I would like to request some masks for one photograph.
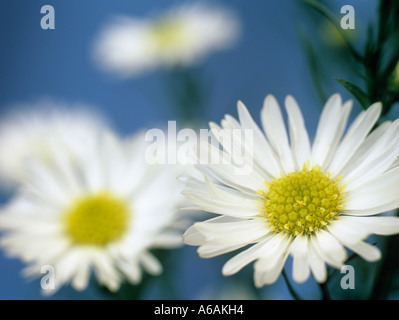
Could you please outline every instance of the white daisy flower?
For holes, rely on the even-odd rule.
[[[245,106],[239,101],[238,106],[239,122],[227,114],[220,127],[211,122],[211,128],[220,139],[223,151],[206,143],[200,144],[198,152],[201,163],[198,167],[205,175],[205,182],[192,179],[188,181],[184,194],[201,209],[219,215],[212,219],[192,225],[183,236],[186,244],[199,246],[198,252],[201,257],[210,258],[250,245],[229,260],[222,269],[223,275],[232,275],[254,260],[254,280],[257,287],[274,283],[279,276],[289,255],[293,256],[293,277],[296,282],[305,282],[311,273],[319,283],[327,280],[327,264],[338,269],[342,267],[348,256],[347,248],[368,261],[375,261],[381,258],[380,250],[365,241],[370,234],[389,235],[399,232],[399,218],[388,216],[372,217],[377,214],[398,208],[399,168],[397,160],[399,153],[399,121],[383,123],[372,131],[380,115],[382,105],[378,102],[359,115],[345,133],[345,129],[352,104],[351,100],[342,104],[341,97],[337,94],[331,97],[326,104],[320,119],[314,142],[310,143],[301,112],[295,100],[290,95],[286,99],[285,104],[288,117],[288,133],[278,104],[273,96],[267,96],[261,114],[263,133],[254,121]],[[233,164],[205,163],[209,155],[221,158],[228,152],[228,142],[233,140],[234,128],[253,138],[253,170],[248,175],[237,175]]]
[[[91,112],[87,106],[79,105],[68,105],[47,100],[42,100],[36,104],[26,105],[18,105],[12,106],[11,110],[17,110],[5,115],[2,119],[0,125],[0,180],[3,185],[8,186],[14,186],[24,180],[25,171],[24,168],[26,162],[29,162],[32,157],[40,157],[45,161],[49,160],[48,150],[54,146],[62,144],[79,153],[84,152],[89,146],[93,145],[101,129],[106,123],[98,114]]]
[[[28,276],[41,276],[41,267],[49,265],[55,268],[55,290],[68,283],[77,290],[86,289],[91,273],[95,276],[98,282],[112,291],[118,290],[124,279],[134,284],[141,282],[143,270],[153,275],[162,273],[162,266],[156,257],[149,251],[153,248],[174,248],[182,244],[182,234],[185,226],[175,218],[182,199],[180,183],[176,178],[175,167],[146,164],[144,155],[148,144],[141,133],[129,139],[121,141],[113,134],[107,131],[84,153],[70,155],[71,150],[67,150],[61,145],[56,145],[48,151],[51,162],[45,161],[39,157],[33,157],[27,165],[28,175],[18,194],[0,214],[0,228],[5,233],[1,241],[2,246],[10,256],[19,258],[29,266],[23,272]],[[50,294],[55,291],[43,290]]]
[[[139,18],[121,17],[104,29],[97,40],[94,49],[94,55],[100,66],[106,70],[114,72],[123,76],[132,76],[159,67],[170,67],[192,65],[206,56],[211,51],[229,48],[237,38],[239,27],[237,19],[231,12],[220,8],[212,8],[197,4],[192,4],[174,8],[159,16],[151,18]]]

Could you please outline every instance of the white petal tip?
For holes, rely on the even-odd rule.
[[[264,102],[264,104],[267,104],[273,102],[273,103],[278,101],[276,99],[274,96],[275,95],[269,94],[265,97]]]
[[[237,103],[237,107],[239,112],[242,111],[247,111],[247,109],[244,103],[240,100],[238,100]]]

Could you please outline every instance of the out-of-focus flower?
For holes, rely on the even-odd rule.
[[[24,272],[28,276],[40,276],[42,266],[47,265],[53,266],[55,271],[55,290],[68,283],[77,290],[85,289],[92,273],[98,282],[112,291],[117,291],[124,280],[135,284],[141,281],[143,270],[153,275],[162,273],[162,266],[158,259],[149,251],[154,248],[174,248],[181,244],[184,225],[175,218],[183,197],[180,193],[180,183],[176,178],[175,167],[147,164],[145,157],[145,151],[148,145],[142,132],[124,141],[106,129],[86,151],[80,153],[54,141],[53,148],[46,150],[48,160],[41,157],[32,157],[26,165],[27,175],[17,195],[0,213],[0,227],[5,233],[1,241],[2,246],[10,256],[19,258],[28,265]],[[53,290],[44,290],[44,293],[53,293]]]
[[[23,181],[25,173],[24,167],[26,163],[30,161],[32,157],[38,157],[45,161],[51,161],[49,153],[49,149],[56,147],[70,149],[74,152],[81,153],[89,149],[95,142],[98,137],[101,128],[105,125],[105,121],[97,114],[91,111],[87,106],[79,105],[67,105],[48,100],[44,100],[30,106],[20,105],[15,106],[16,111],[9,114],[2,118],[0,125],[0,181],[2,185],[13,186],[17,183]]]
[[[383,212],[398,208],[399,167],[395,161],[399,154],[399,121],[383,123],[370,133],[380,115],[381,104],[377,103],[361,113],[344,134],[352,104],[351,100],[343,104],[339,95],[333,95],[326,104],[321,116],[313,145],[311,145],[301,112],[295,100],[289,95],[284,103],[288,114],[288,136],[281,111],[275,97],[268,95],[265,100],[261,115],[264,133],[256,124],[243,104],[238,104],[239,122],[229,115],[222,122],[224,135],[216,134],[222,146],[226,146],[223,151],[206,143],[201,144],[198,151],[201,171],[205,174],[204,182],[193,179],[188,181],[184,194],[202,210],[220,215],[204,222],[197,222],[186,231],[184,238],[187,244],[199,246],[198,251],[201,257],[208,258],[236,250],[245,246],[251,246],[230,259],[224,266],[222,271],[224,275],[232,275],[254,260],[254,280],[257,287],[275,282],[280,274],[289,255],[293,255],[293,279],[298,282],[306,281],[311,273],[319,283],[327,280],[327,264],[340,269],[347,258],[346,247],[368,261],[377,261],[381,255],[379,248],[364,241],[370,234],[389,235],[399,232],[399,218],[387,216],[370,217]],[[208,156],[229,158],[224,155],[229,151],[229,143],[237,132],[231,129],[241,130],[253,139],[253,170],[248,175],[237,175],[233,164],[219,162],[207,163]],[[215,134],[222,130],[218,125],[212,124]]]
[[[391,90],[393,92],[399,92],[399,60],[394,70],[391,75],[389,82],[389,90]]]
[[[104,29],[97,40],[94,49],[95,58],[103,69],[114,72],[123,76],[132,76],[159,67],[171,67],[191,65],[198,62],[211,51],[229,48],[238,36],[239,25],[237,18],[229,11],[224,9],[208,7],[201,4],[192,4],[174,8],[162,15],[152,18],[139,18],[121,17]]]
[[[346,41],[343,37],[342,33],[344,33],[347,39],[351,42],[355,41],[357,36],[356,29],[349,29],[338,31],[336,26],[334,26],[331,22],[327,20],[323,20],[320,25],[319,31],[321,39],[328,45],[332,47],[344,49],[346,45]]]

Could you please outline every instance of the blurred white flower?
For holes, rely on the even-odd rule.
[[[56,145],[61,149],[63,145],[68,149],[80,153],[90,148],[98,137],[101,128],[105,125],[105,121],[96,113],[92,112],[89,107],[82,105],[68,105],[48,100],[44,100],[30,105],[15,105],[9,108],[12,110],[16,110],[4,116],[0,123],[0,183],[4,186],[14,186],[19,182],[23,181],[25,173],[24,167],[26,163],[30,161],[32,157],[39,157],[44,161],[50,161],[49,150]]]
[[[208,7],[201,4],[192,4],[174,8],[160,16],[149,18],[139,18],[121,17],[104,29],[97,40],[94,49],[95,58],[103,69],[114,72],[123,76],[132,76],[148,70],[160,67],[170,67],[190,65],[198,62],[211,51],[229,48],[238,37],[239,25],[237,18],[229,11],[225,9]]]
[[[186,231],[184,239],[187,244],[199,246],[198,251],[201,257],[210,258],[245,247],[243,251],[231,258],[224,266],[222,271],[224,275],[232,275],[254,260],[254,277],[256,286],[274,283],[278,278],[289,255],[293,255],[293,279],[298,282],[305,282],[312,273],[317,282],[324,282],[327,278],[326,263],[340,270],[347,258],[346,247],[368,261],[380,260],[381,254],[378,248],[364,241],[370,234],[385,235],[399,233],[399,217],[371,217],[380,213],[398,208],[399,169],[397,159],[399,155],[399,121],[383,123],[370,133],[380,116],[381,104],[377,102],[359,115],[345,133],[345,129],[352,105],[351,101],[342,104],[340,95],[333,95],[326,104],[321,116],[314,143],[311,145],[301,112],[295,100],[290,96],[285,100],[288,117],[288,132],[279,105],[273,96],[266,97],[261,116],[263,133],[242,103],[238,104],[239,122],[229,115],[221,122],[226,135],[217,135],[222,128],[215,124],[210,124],[225,149],[216,148],[205,142],[199,146],[200,163],[198,167],[205,175],[205,181],[189,179],[184,194],[202,210],[218,214],[215,218],[202,222],[197,222]],[[215,160],[230,151],[228,147],[234,133],[233,129],[242,130],[244,135],[252,134],[253,148],[253,170],[247,175],[234,174],[235,165],[218,162],[209,165],[206,160],[210,154]]]
[[[183,198],[180,192],[180,183],[176,178],[176,166],[149,165],[145,160],[145,151],[148,145],[142,132],[124,141],[106,129],[84,152],[69,149],[55,140],[53,146],[47,150],[47,160],[42,157],[32,157],[26,165],[27,175],[17,195],[0,213],[0,228],[5,233],[1,241],[2,246],[10,256],[19,258],[28,265],[24,271],[24,275],[40,277],[42,266],[49,265],[55,269],[55,290],[68,283],[77,290],[85,289],[92,273],[98,282],[113,291],[118,290],[122,282],[126,280],[134,284],[141,281],[143,270],[153,275],[162,273],[162,265],[149,250],[153,248],[174,248],[182,243],[182,231],[186,224],[175,219]],[[43,293],[53,293],[53,290],[44,290]]]

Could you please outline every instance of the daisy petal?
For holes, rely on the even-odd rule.
[[[347,107],[341,108],[342,99],[338,93],[329,98],[324,107],[320,118],[315,138],[312,149],[311,158],[311,165],[318,165],[322,167],[326,164],[330,154],[334,154],[337,146],[342,136],[348,119],[351,107],[351,103],[345,106]]]
[[[349,191],[346,198],[345,209],[349,211],[355,210],[359,211],[360,210],[381,207],[397,200],[397,191],[399,187],[399,169],[395,168],[369,181],[356,189]]]
[[[86,262],[88,261],[84,261],[84,263],[80,262],[80,266],[77,270],[75,277],[73,278],[72,285],[76,290],[81,291],[87,288],[90,277],[90,265]]]
[[[308,261],[308,255],[307,251],[308,243],[308,238],[305,236],[297,236],[294,240],[290,247],[290,251],[293,257],[293,277],[296,282],[301,283],[307,280],[309,276],[310,272]]]
[[[268,95],[265,99],[263,107],[261,113],[261,119],[263,128],[271,144],[276,151],[279,157],[279,160],[283,168],[286,173],[293,171],[295,167],[294,162],[289,144],[287,135],[286,128],[281,111],[278,104],[276,100],[272,95]]]
[[[324,283],[327,279],[327,268],[325,262],[319,256],[316,251],[313,247],[312,243],[309,243],[308,252],[308,262],[312,273],[316,281],[320,283]]]
[[[303,118],[302,114],[296,101],[292,96],[287,96],[285,103],[288,116],[289,130],[290,134],[291,146],[293,154],[294,159],[296,164],[296,169],[298,170],[302,169],[302,165],[309,160],[310,156],[311,148],[308,135]]]
[[[236,255],[225,263],[222,270],[223,275],[227,275],[226,276],[234,274],[241,270],[244,267],[253,261],[259,258],[260,254],[264,249],[265,244],[270,240],[270,236],[264,240],[252,246],[248,249]]]
[[[380,260],[381,256],[381,252],[377,247],[362,241],[361,241],[357,243],[348,243],[341,239],[339,239],[346,247],[356,253],[361,257],[367,261],[372,262],[374,262]]]
[[[255,264],[255,286],[259,288],[260,287],[264,285],[268,285],[272,284],[276,282],[282,271],[285,263],[289,255],[288,253],[283,253],[283,251],[280,255],[280,252],[274,259],[274,261],[269,261],[270,265],[271,266],[267,269],[262,269],[260,270],[256,268],[257,265]]]
[[[342,267],[344,262],[347,258],[347,254],[345,250],[342,245],[338,241],[338,240],[329,233],[323,230],[319,230],[319,232],[313,237],[311,237],[311,242],[313,246],[319,257],[332,266],[338,269]]]
[[[259,259],[254,265],[255,273],[255,285],[258,287],[269,284],[274,283],[277,279],[281,272],[286,260],[289,255],[288,247],[291,243],[292,238],[279,234],[277,234],[264,246],[262,255]]]
[[[276,156],[273,150],[266,139],[264,135],[255,122],[252,118],[250,114],[245,106],[242,102],[238,102],[238,112],[241,125],[243,129],[247,129],[252,130],[253,145],[257,147],[252,150],[254,150],[254,154],[258,162],[264,166],[265,170],[275,177],[279,175],[281,171],[280,161],[278,161]]]
[[[353,170],[357,170],[357,167],[366,165],[374,159],[389,146],[396,139],[399,132],[399,120],[394,123],[390,121],[386,121],[377,127],[369,134],[353,156],[351,160],[345,166],[340,172],[345,177],[349,174],[351,174]],[[375,152],[368,152],[372,149],[377,151]]]
[[[256,191],[264,187],[264,179],[258,174],[252,170],[246,171],[244,167],[244,169],[233,165],[233,164],[229,155],[210,145],[208,143],[202,142],[199,147],[197,151],[200,163],[205,164],[223,178],[226,182],[230,182],[234,186],[241,186],[250,190]]]
[[[352,222],[346,218],[348,217],[340,217],[340,219],[332,222],[327,228],[329,232],[337,238],[337,235],[344,239],[348,243],[356,243],[365,238],[370,234],[366,228],[360,228],[356,227],[356,223],[350,223]]]
[[[360,164],[347,175],[343,178],[342,182],[349,187],[345,188],[348,190],[354,190],[358,187],[371,180],[383,174],[386,170],[390,168],[399,155],[399,146],[394,143],[389,147],[385,150],[383,150],[379,156],[369,162],[364,161],[364,162]]]
[[[198,223],[195,224],[197,230],[202,234],[203,234],[206,240],[204,244],[197,250],[202,257],[212,257],[218,252],[228,252],[242,247],[248,244],[260,241],[268,234],[269,230],[265,228],[263,223],[259,223],[259,221],[253,220],[241,220],[241,221],[221,223],[212,223],[208,222]]]
[[[329,166],[329,171],[333,173],[338,173],[345,165],[360,146],[364,140],[367,135],[373,127],[380,115],[382,107],[380,103],[376,103],[369,108],[361,114],[358,117],[350,127],[344,138],[336,151],[334,158]]]
[[[140,258],[141,262],[146,270],[148,272],[153,275],[158,275],[162,273],[162,266],[158,260],[152,254],[148,252],[143,253]]]
[[[388,235],[399,233],[399,217],[380,217],[382,216],[374,217],[356,217],[346,216],[341,219],[352,228],[364,229],[367,234]]]

